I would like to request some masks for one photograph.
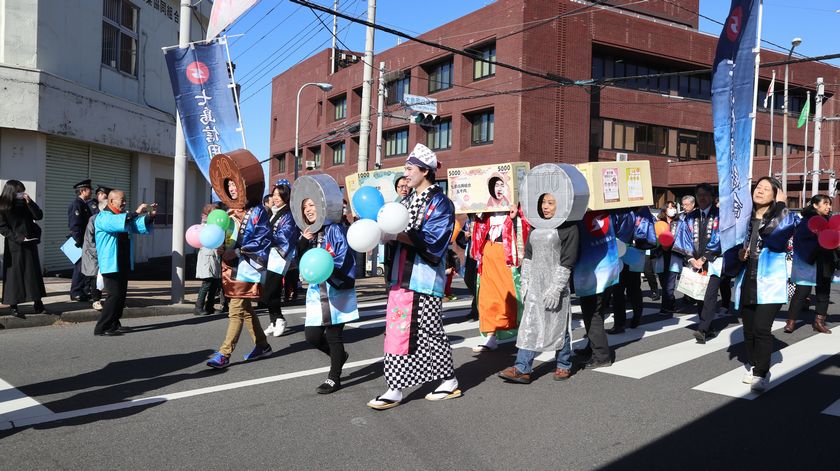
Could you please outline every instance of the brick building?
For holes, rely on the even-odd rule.
[[[400,166],[417,141],[434,148],[445,168],[514,161],[574,163],[616,159],[618,153],[626,153],[629,160],[650,160],[657,202],[688,192],[697,182],[716,182],[710,95],[710,74],[629,80],[607,87],[556,86],[545,80],[410,41],[375,55],[374,65],[385,62],[387,97],[383,127],[382,168]],[[654,0],[625,7],[599,6],[572,0],[500,0],[422,35],[423,39],[474,52],[532,71],[547,72],[574,80],[641,75],[708,68],[712,63],[718,37],[697,31],[699,0]],[[363,71],[362,54],[346,52],[336,72],[330,75],[330,51],[326,49],[273,78],[270,145],[272,177],[292,177],[296,96],[302,83],[327,82],[334,86],[328,93],[309,86],[300,95],[300,172],[327,172],[343,183],[344,176],[357,171]],[[833,116],[839,111],[832,97],[840,80],[840,69],[819,62],[790,65],[789,172],[801,172],[805,137],[794,125],[809,89],[814,97],[817,77],[823,77],[826,84],[825,116]],[[412,123],[400,103],[403,92],[437,99],[440,122],[428,126]],[[756,130],[755,175],[767,174],[770,149],[770,113],[759,106]],[[774,173],[781,170],[783,66],[777,69]],[[835,167],[833,152],[840,138],[829,121],[822,128],[823,168]],[[762,68],[757,99],[763,100],[773,70]],[[369,168],[374,167],[376,152],[376,114],[373,110]],[[792,203],[801,188],[802,176],[790,176],[788,186]],[[762,62],[784,60],[786,55],[762,49]],[[372,105],[375,109],[378,81],[374,77]],[[316,161],[316,169],[304,168],[305,161]],[[828,175],[823,175],[820,188],[828,188]]]

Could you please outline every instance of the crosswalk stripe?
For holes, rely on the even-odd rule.
[[[821,412],[823,413],[821,414],[831,415],[840,417],[840,400],[837,400],[827,408]]]
[[[830,335],[817,334],[783,348],[771,355],[770,379],[767,390],[773,389],[793,377],[819,363],[840,353],[840,343]],[[760,395],[751,391],[749,386],[741,382],[741,378],[746,371],[742,366],[699,385],[692,389],[738,398],[754,399]],[[840,332],[840,328],[834,327],[831,332]]]
[[[8,428],[11,428],[11,423],[18,420],[36,416],[43,416],[51,414],[53,412],[36,400],[28,396],[4,380],[0,379],[0,430]]]
[[[648,376],[726,348],[733,344],[743,342],[744,338],[742,325],[737,325],[723,330],[714,338],[703,344],[699,344],[693,339],[682,342],[616,362],[610,366],[597,369],[596,371],[638,379]],[[773,321],[772,330],[782,329],[786,323],[779,321]]]

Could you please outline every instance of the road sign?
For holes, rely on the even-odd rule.
[[[403,103],[412,110],[419,113],[426,113],[437,114],[436,99],[416,95],[404,94],[403,99]]]

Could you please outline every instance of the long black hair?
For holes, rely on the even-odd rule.
[[[280,191],[280,196],[283,201],[285,205],[289,205],[290,201],[290,197],[291,191],[289,185],[284,184],[274,185],[270,194],[273,198],[275,191]]]
[[[767,236],[777,227],[780,220],[787,215],[788,210],[783,202],[776,202],[778,192],[782,190],[782,184],[778,179],[768,176],[763,176],[757,180],[752,188],[751,199],[759,183],[766,180],[770,183],[773,189],[773,201],[768,209],[764,214],[762,219],[760,231],[762,236]],[[752,217],[755,218],[756,208],[753,203],[752,213]]]
[[[16,199],[17,193],[25,192],[25,187],[21,181],[11,179],[6,182],[0,194],[0,212],[6,212],[12,209]]]
[[[815,206],[824,202],[831,204],[831,198],[824,194],[818,194],[811,197],[806,207],[802,211],[801,215],[806,218],[817,214]]]

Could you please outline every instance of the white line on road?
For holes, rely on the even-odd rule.
[[[12,423],[20,419],[37,416],[47,416],[53,414],[53,412],[36,400],[26,395],[4,380],[0,379],[0,430],[10,428]]]
[[[837,400],[827,408],[821,412],[823,413],[821,414],[831,415],[840,417],[840,400]]]
[[[840,353],[840,343],[830,335],[816,334],[808,338],[774,352],[771,357],[770,380],[767,391],[781,384],[787,380],[807,370],[813,366]],[[754,399],[760,395],[751,391],[750,386],[741,382],[741,378],[746,370],[742,366],[694,387],[693,389],[737,398]],[[840,332],[840,328],[834,327],[831,332]]]

